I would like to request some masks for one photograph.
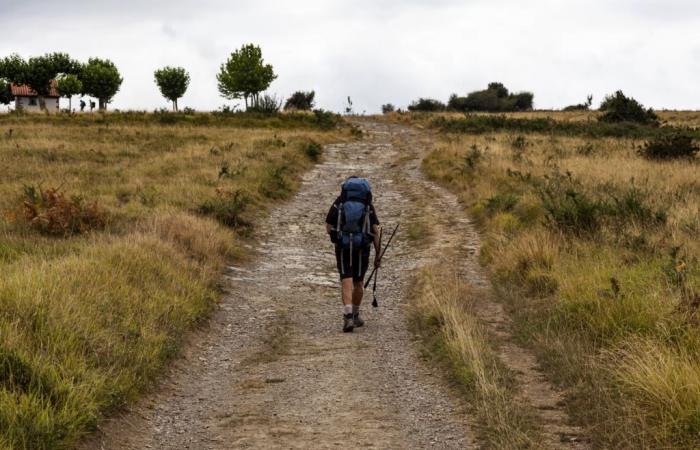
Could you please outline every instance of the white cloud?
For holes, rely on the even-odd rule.
[[[191,72],[192,84],[180,105],[212,110],[226,102],[217,93],[215,73],[231,51],[248,42],[260,43],[266,60],[273,64],[279,76],[269,90],[285,96],[298,89],[315,89],[320,107],[341,111],[349,94],[353,99],[356,111],[376,112],[387,101],[403,106],[421,95],[445,99],[453,92],[464,93],[484,87],[490,81],[500,80],[513,90],[533,90],[537,107],[554,108],[583,101],[590,92],[600,101],[605,94],[621,88],[650,107],[697,108],[700,103],[700,92],[694,81],[700,67],[700,3],[684,0],[563,0],[498,1],[476,0],[384,0],[313,0],[290,2],[279,0],[178,0],[133,1],[27,0],[5,4],[0,0],[0,55],[17,52],[25,56],[63,50],[80,59],[97,56],[113,59],[126,79],[112,107],[147,109],[168,106],[153,84],[153,70],[166,64],[184,66]]]

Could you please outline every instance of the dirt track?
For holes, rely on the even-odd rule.
[[[412,215],[455,210],[456,198],[423,178],[418,168],[424,143],[417,132],[393,125],[361,122],[367,136],[360,142],[327,146],[323,162],[305,176],[300,192],[290,201],[274,210],[261,226],[259,256],[247,267],[231,268],[227,277],[229,290],[207,328],[195,334],[183,357],[179,358],[157,394],[141,402],[132,411],[104,425],[96,438],[86,448],[123,449],[331,448],[477,448],[464,406],[445,384],[442,376],[421,360],[405,318],[412,270],[446,253],[442,250],[452,248],[464,275],[475,284],[487,284],[475,259],[479,239],[467,219],[441,214],[440,234],[426,247],[409,251],[410,241],[400,233],[380,275],[379,309],[370,308],[371,294],[363,310],[366,326],[349,335],[341,333],[341,312],[334,256],[323,227],[324,216],[344,179],[353,173],[371,179],[381,222],[390,227],[398,221],[409,223]],[[556,403],[559,397],[536,371],[534,359],[506,345],[503,358],[519,372],[526,388],[523,398],[551,416],[543,418],[553,446],[558,446],[555,435],[572,431],[561,424],[566,420]],[[482,309],[485,318],[500,330],[507,326],[502,309],[490,307]],[[416,211],[408,206],[416,195],[429,197],[423,205],[431,211]]]

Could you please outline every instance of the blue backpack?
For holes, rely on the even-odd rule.
[[[365,178],[350,177],[342,186],[340,199],[337,228],[338,232],[337,244],[342,248],[346,249],[361,248],[369,246],[373,240],[370,227],[370,208],[372,200],[372,194],[369,182]]]

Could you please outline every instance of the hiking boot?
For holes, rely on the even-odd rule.
[[[353,317],[354,327],[357,328],[361,327],[364,325],[364,321],[361,317],[360,319],[359,313],[357,313],[353,315]]]
[[[352,314],[345,314],[344,317],[343,328],[343,332],[352,332],[355,326],[355,323]]]

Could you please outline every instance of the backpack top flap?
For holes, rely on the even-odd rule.
[[[353,177],[345,181],[342,186],[341,196],[342,202],[351,201],[358,201],[367,204],[371,204],[371,187],[367,179]]]

